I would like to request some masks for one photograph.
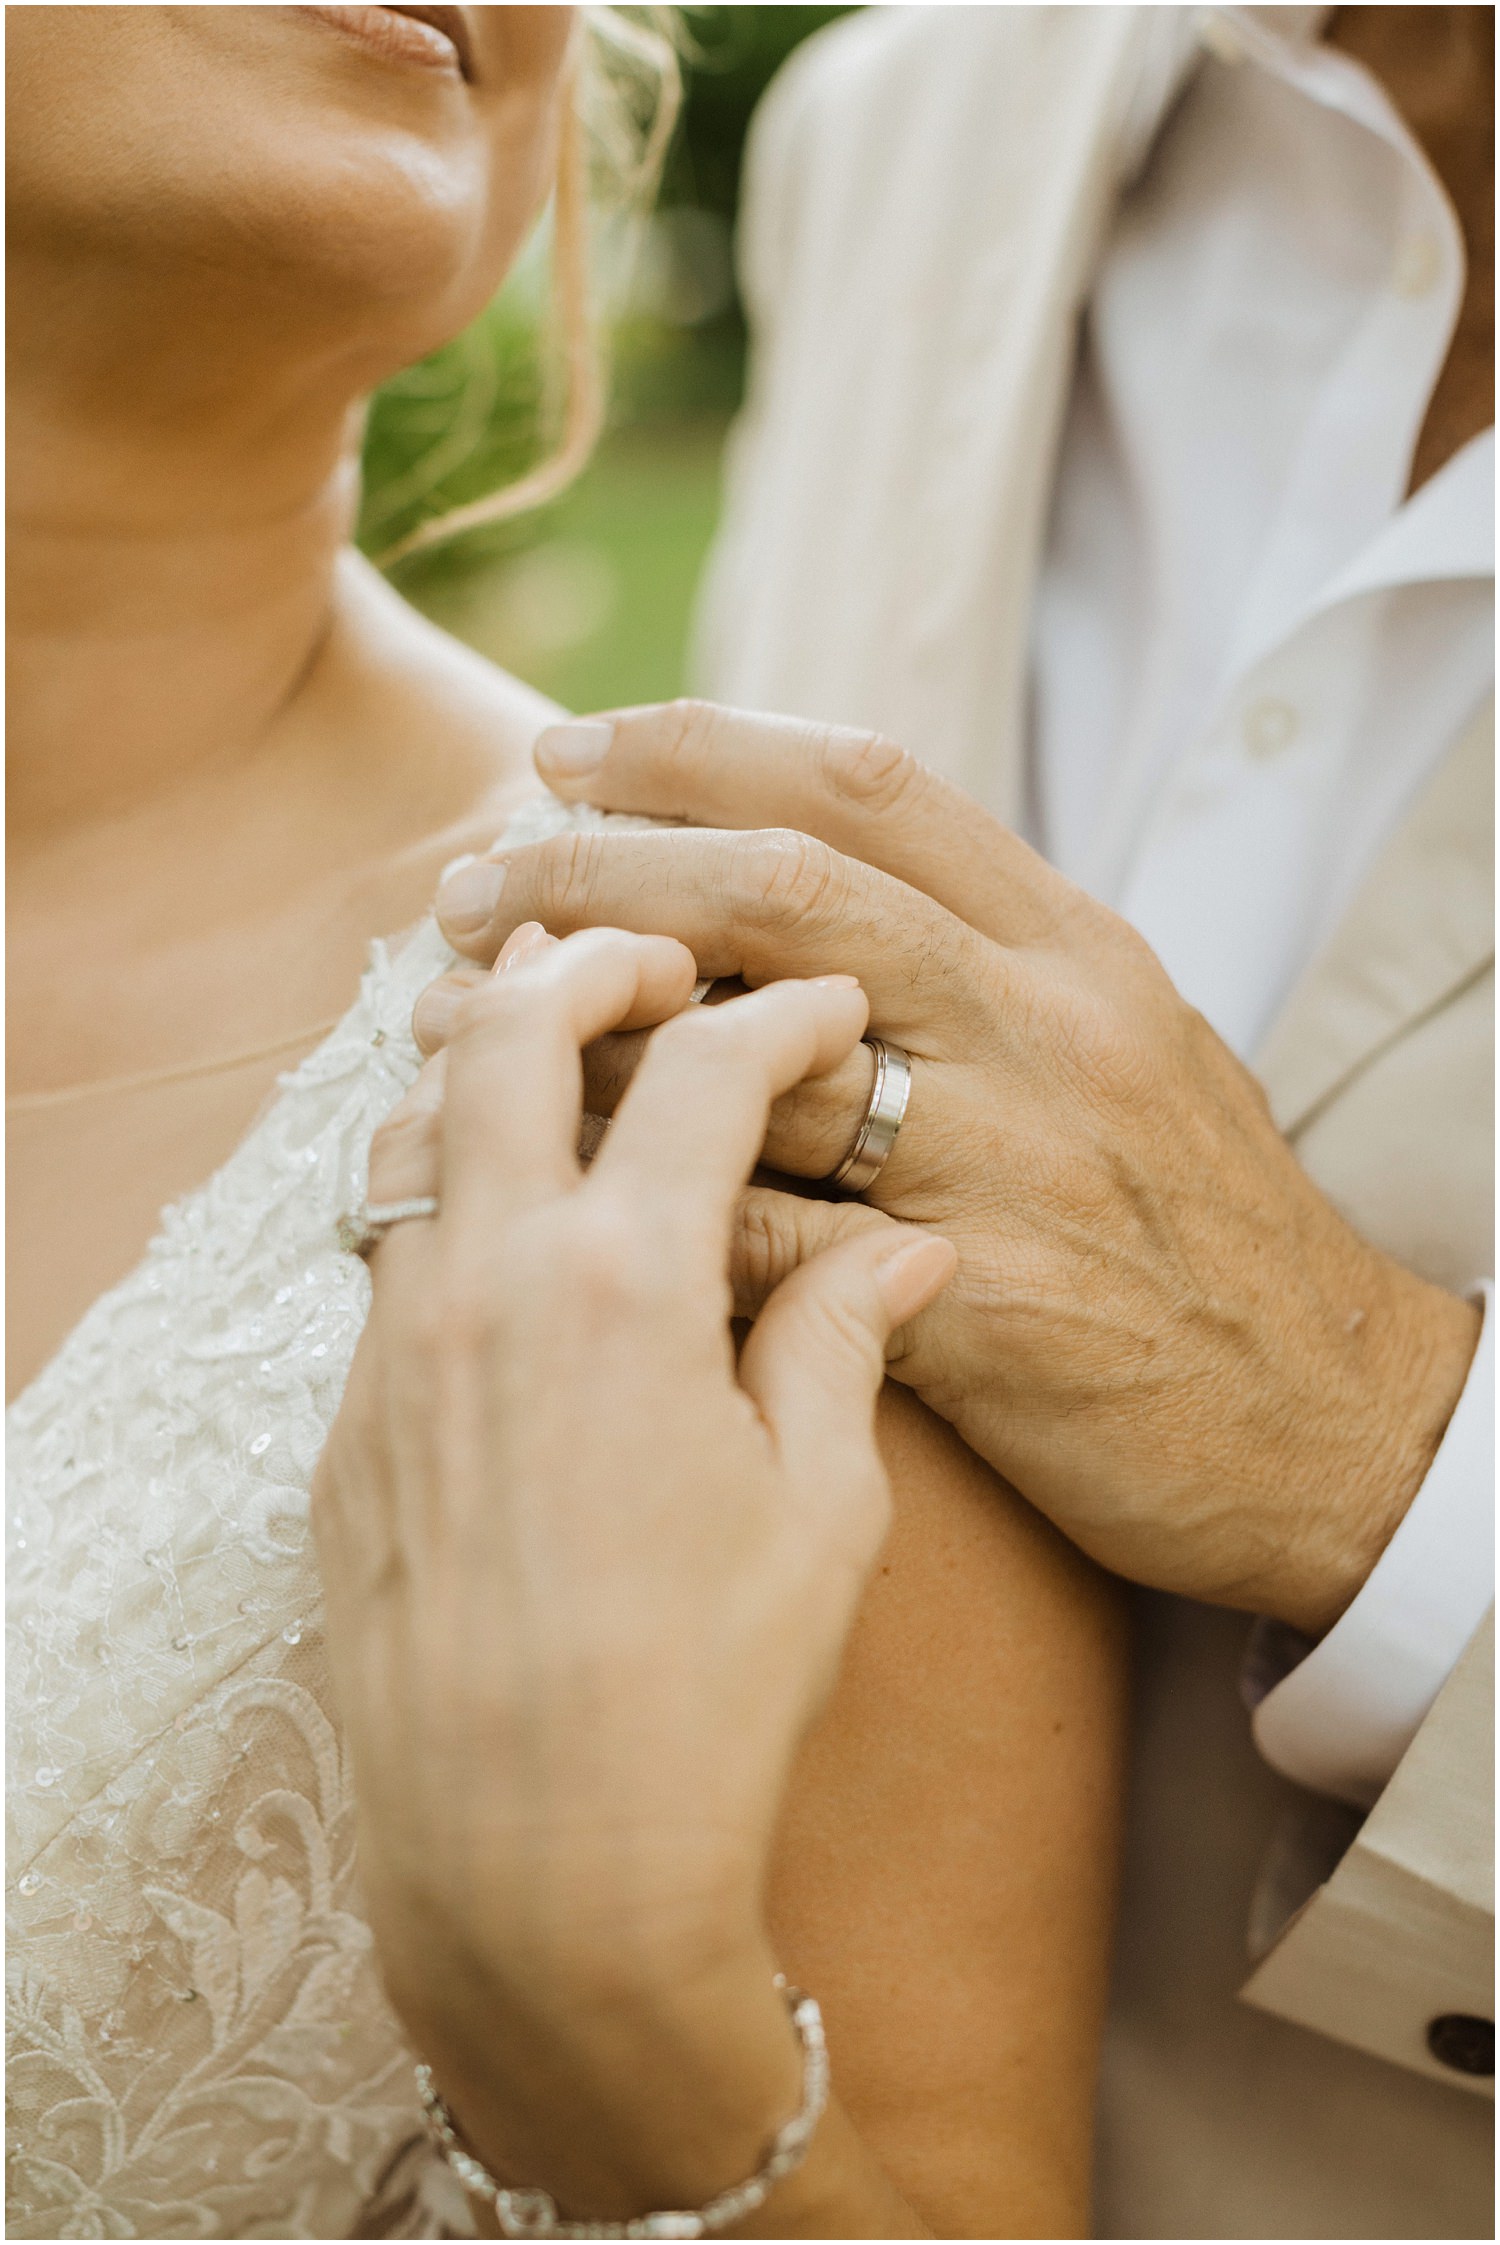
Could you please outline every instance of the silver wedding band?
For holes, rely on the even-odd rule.
[[[345,1251],[367,1261],[376,1244],[398,1223],[416,1219],[430,1219],[438,1216],[440,1204],[437,1196],[414,1197],[388,1204],[367,1204],[358,1211],[340,1216],[336,1226],[337,1243]]]
[[[875,1073],[868,1106],[847,1157],[827,1181],[851,1196],[866,1191],[882,1171],[904,1120],[910,1094],[912,1075],[910,1057],[902,1047],[872,1035],[863,1040],[875,1057]]]
[[[847,1157],[827,1181],[851,1196],[867,1190],[883,1169],[903,1122],[909,1100],[912,1076],[910,1057],[902,1047],[873,1035],[863,1040],[875,1059],[874,1079],[867,1107]],[[436,1218],[441,1207],[437,1195],[425,1195],[385,1204],[366,1204],[361,1210],[339,1216],[336,1226],[337,1243],[345,1251],[367,1261],[374,1248],[395,1225],[406,1221]]]

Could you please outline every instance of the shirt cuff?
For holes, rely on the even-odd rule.
[[[1494,1288],[1488,1283],[1474,1292],[1484,1309],[1483,1329],[1462,1395],[1422,1486],[1366,1583],[1327,1635],[1260,1700],[1251,1719],[1257,1747],[1273,1768],[1310,1790],[1368,1808],[1378,1798],[1494,1598],[1495,1397]]]

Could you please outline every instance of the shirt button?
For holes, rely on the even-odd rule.
[[[1258,758],[1267,759],[1278,755],[1290,745],[1298,731],[1298,715],[1293,706],[1279,697],[1260,697],[1246,707],[1241,720],[1242,739],[1249,753]]]
[[[1398,246],[1392,269],[1392,284],[1400,295],[1415,299],[1429,294],[1440,278],[1443,263],[1440,245],[1430,232],[1417,232],[1406,237]]]
[[[1427,2030],[1427,2042],[1433,2057],[1450,2069],[1476,2078],[1492,2078],[1494,2074],[1494,2023],[1476,2015],[1453,2013],[1439,2016],[1431,2021]]]

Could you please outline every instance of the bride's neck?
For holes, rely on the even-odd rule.
[[[130,355],[47,315],[50,276],[13,274],[8,427],[9,716],[7,762],[11,852],[45,854],[215,783],[263,750],[293,703],[330,625],[337,553],[348,532],[357,493],[358,408],[330,376],[254,363],[230,346],[191,357],[180,330],[152,339],[137,330]]]

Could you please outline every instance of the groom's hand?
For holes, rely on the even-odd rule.
[[[1463,1385],[1478,1330],[1473,1309],[1403,1269],[1353,1233],[1298,1167],[1253,1079],[1176,991],[1145,943],[954,788],[878,737],[682,703],[552,728],[538,743],[537,766],[557,794],[603,807],[695,821],[697,830],[569,834],[468,867],[440,895],[439,916],[455,947],[487,963],[514,927],[532,917],[558,932],[601,923],[677,936],[712,976],[859,975],[875,1029],[914,1055],[909,1115],[868,1201],[889,1217],[940,1227],[961,1255],[957,1281],[904,1335],[891,1367],[1087,1551],[1133,1578],[1324,1629],[1359,1589],[1421,1483]],[[749,1303],[818,1245],[881,1220],[868,1205],[757,1192],[741,1212],[740,1290]],[[868,1097],[871,1062],[862,1048],[825,1080],[780,1102],[766,1158],[804,1177],[827,1176],[848,1148]]]

